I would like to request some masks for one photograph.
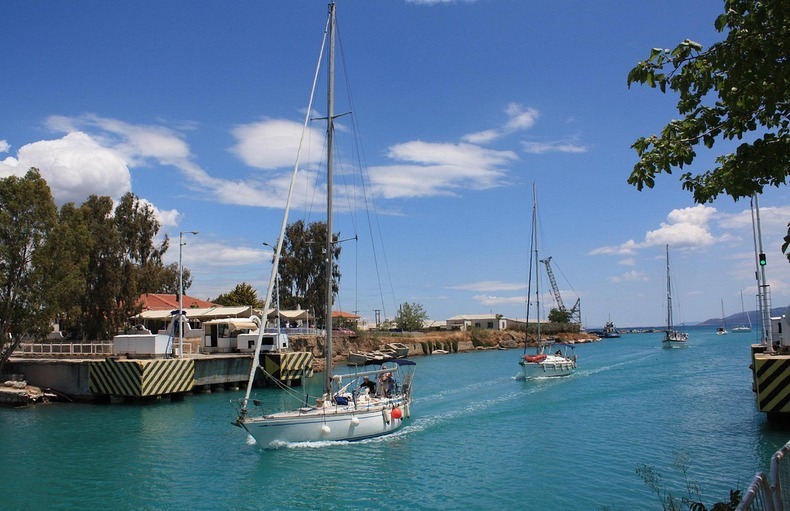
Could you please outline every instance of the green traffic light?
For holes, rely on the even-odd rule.
[[[766,264],[766,257],[764,253],[760,253],[762,254],[759,254],[759,263],[761,266],[765,266]]]

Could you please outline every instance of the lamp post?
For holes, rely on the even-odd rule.
[[[186,234],[198,235],[200,231],[181,231],[179,234],[179,305],[178,318],[179,316],[178,324],[179,334],[178,357],[183,357],[183,317],[184,313],[183,308],[183,285],[182,248],[186,243],[183,240],[183,235]]]

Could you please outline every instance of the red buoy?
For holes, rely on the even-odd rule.
[[[403,414],[402,413],[401,409],[397,407],[394,407],[391,413],[392,418],[395,419],[401,419]]]

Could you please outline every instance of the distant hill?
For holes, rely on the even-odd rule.
[[[728,328],[733,326],[742,325],[748,325],[750,317],[752,325],[755,325],[759,319],[759,311],[749,311],[746,313],[738,313],[728,316],[725,318]],[[720,326],[722,322],[720,318],[712,318],[699,323],[697,325],[706,326]],[[785,313],[788,307],[776,307],[771,309],[771,317],[775,317],[780,316]]]

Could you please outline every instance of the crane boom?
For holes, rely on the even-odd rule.
[[[572,323],[581,323],[580,314],[580,299],[577,299],[573,307],[570,311],[567,310],[564,304],[552,269],[550,263],[552,256],[550,256],[545,259],[539,261],[545,264],[549,280],[555,300],[560,311],[567,314]]]
[[[545,264],[552,291],[559,310],[563,313],[567,311],[562,300],[560,291],[559,291],[554,274],[551,268],[550,263],[552,256],[550,256],[545,259],[539,261]]]

